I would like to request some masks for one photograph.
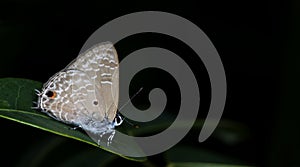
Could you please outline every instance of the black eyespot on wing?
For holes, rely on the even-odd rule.
[[[54,92],[52,91],[47,91],[46,93],[47,97],[52,97],[54,94]]]
[[[46,96],[50,98],[50,99],[54,99],[56,96],[57,95],[56,92],[50,90],[46,92]]]
[[[96,101],[93,101],[94,106],[95,105],[98,105],[98,101],[94,100]]]

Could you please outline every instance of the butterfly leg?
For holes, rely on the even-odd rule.
[[[106,131],[99,133],[99,139],[97,140],[97,144],[100,145],[101,139],[102,138],[105,133],[106,135]]]
[[[97,141],[97,144],[100,145],[101,139],[100,137]]]
[[[112,140],[115,134],[115,130],[112,130],[110,136],[108,137],[107,146],[109,146],[112,142]]]
[[[78,128],[82,128],[82,126],[80,125],[78,126],[71,127],[68,129],[73,130],[77,130]]]
[[[101,139],[103,136],[104,135],[110,133],[110,134],[107,140],[107,146],[109,146],[112,142],[112,140],[115,134],[115,130],[107,129],[107,130],[100,133],[99,134],[99,139],[97,140],[97,144],[100,145]]]

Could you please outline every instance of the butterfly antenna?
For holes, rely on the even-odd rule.
[[[130,98],[125,104],[123,104],[119,109],[119,111],[123,109],[131,100],[135,98],[137,94],[138,94],[142,91],[143,87],[142,87],[131,97]]]
[[[128,124],[135,128],[139,128],[139,126],[135,124],[134,124],[126,119],[126,117],[122,116],[123,119],[121,120],[127,122]]]
[[[120,107],[119,111],[123,109],[131,100],[135,98],[137,94],[138,94],[142,91],[143,87],[141,87],[127,102],[126,103],[121,106],[123,107]],[[136,128],[139,128],[139,126],[135,124],[132,123],[125,118],[127,117],[121,116],[123,117],[123,121],[125,121],[130,125]]]
[[[124,117],[123,116],[123,121],[127,122],[129,125],[134,126],[134,124],[129,121]]]

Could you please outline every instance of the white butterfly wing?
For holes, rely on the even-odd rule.
[[[105,43],[97,44],[83,53],[78,56],[72,63],[67,66],[65,70],[70,70],[74,69],[82,72],[82,77],[80,82],[73,84],[79,89],[87,89],[87,95],[85,100],[83,100],[81,105],[83,105],[89,113],[87,113],[98,119],[102,120],[106,116],[111,123],[116,115],[119,97],[119,65],[117,53],[113,45],[113,44],[107,42]]]

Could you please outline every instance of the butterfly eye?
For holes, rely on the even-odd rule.
[[[47,91],[46,95],[48,95],[46,96],[50,98],[53,99],[57,96],[56,92],[52,91]]]

